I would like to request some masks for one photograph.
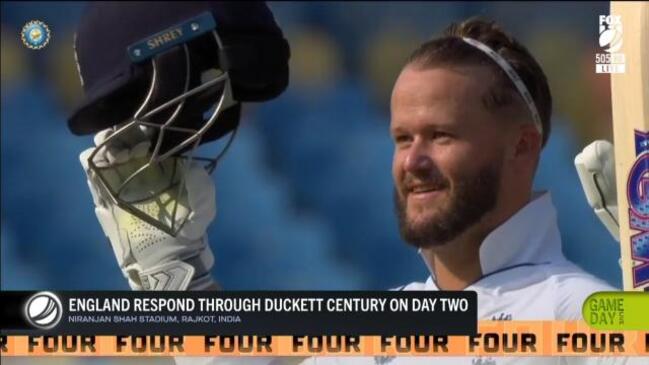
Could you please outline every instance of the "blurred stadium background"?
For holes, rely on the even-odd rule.
[[[263,104],[245,104],[241,130],[229,153],[215,173],[219,213],[208,234],[217,258],[215,274],[226,289],[385,289],[416,280],[425,280],[427,272],[416,251],[400,242],[392,204],[391,159],[392,147],[388,131],[390,89],[407,55],[421,42],[444,29],[451,22],[478,14],[498,21],[532,50],[548,74],[555,102],[553,130],[536,179],[536,187],[550,190],[557,206],[566,255],[590,272],[620,288],[617,246],[587,205],[572,163],[575,154],[594,138],[611,139],[609,77],[594,73],[598,15],[608,13],[608,2],[553,3],[535,2],[518,3],[324,2],[273,2],[269,3],[292,48],[290,87],[279,99]],[[128,289],[97,222],[77,154],[92,144],[92,137],[75,137],[67,130],[65,117],[81,94],[72,51],[72,36],[84,2],[2,2],[1,24],[1,167],[1,289],[6,290],[38,289],[105,290]],[[21,44],[19,31],[32,18],[46,22],[54,35],[48,47],[32,52]]]
[[[594,74],[594,54],[597,41],[597,16],[608,12],[608,3],[323,3],[278,2],[270,4],[292,47],[290,87],[282,96],[266,104],[246,104],[240,134],[215,175],[219,213],[208,234],[217,256],[216,275],[227,289],[383,289],[426,277],[426,270],[416,252],[399,240],[392,204],[391,160],[392,148],[388,132],[390,90],[407,54],[419,43],[440,31],[450,22],[478,14],[497,20],[530,47],[547,71],[555,99],[554,126],[536,181],[537,187],[551,190],[558,209],[566,254],[592,273],[619,287],[616,245],[588,207],[572,164],[573,156],[593,138],[611,138],[608,76]],[[2,181],[2,289],[127,289],[95,217],[78,154],[93,143],[90,137],[75,137],[67,130],[65,116],[81,95],[72,52],[72,34],[84,4],[77,2],[2,2]],[[54,35],[44,50],[34,51],[22,46],[19,34],[22,24],[35,18],[48,23]]]

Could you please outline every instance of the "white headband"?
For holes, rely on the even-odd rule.
[[[528,106],[534,122],[538,130],[542,135],[543,129],[540,116],[533,99],[527,88],[522,80],[516,72],[505,59],[492,49],[486,45],[474,39],[463,37],[462,39],[467,43],[481,50],[500,66],[505,72],[516,87],[519,93]]]

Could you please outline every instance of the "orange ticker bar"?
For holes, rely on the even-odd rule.
[[[584,321],[479,321],[479,333],[475,336],[166,336],[0,336],[0,350],[3,356],[237,356],[355,356],[508,356],[649,356],[649,333],[641,331],[593,331]]]

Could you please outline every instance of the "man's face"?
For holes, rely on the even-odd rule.
[[[418,247],[429,247],[444,244],[473,226],[497,206],[501,188],[501,178],[505,151],[502,124],[483,106],[481,98],[491,77],[488,70],[477,67],[419,69],[408,65],[402,72],[394,87],[391,103],[391,132],[395,145],[393,164],[393,175],[395,186],[395,203],[401,231],[404,240]]]

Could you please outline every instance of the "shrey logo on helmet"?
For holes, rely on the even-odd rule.
[[[176,237],[191,214],[184,178],[189,168],[198,164],[211,172],[232,141],[239,123],[242,102],[270,100],[282,93],[288,83],[289,46],[266,4],[261,2],[207,2],[162,2],[154,10],[145,2],[128,3],[112,2],[90,3],[81,21],[75,37],[75,56],[86,99],[67,121],[72,132],[79,135],[95,133],[110,127],[112,132],[89,157],[87,162],[101,199],[111,202],[148,224]],[[137,146],[143,142],[151,144],[143,158],[105,166],[96,163],[115,145]],[[208,158],[202,156],[201,145],[228,135],[229,139],[221,152],[207,149]]]
[[[29,298],[25,305],[25,316],[28,322],[35,327],[42,329],[50,329],[56,326],[61,320],[63,309],[60,299],[54,294],[50,292],[39,292]]]

